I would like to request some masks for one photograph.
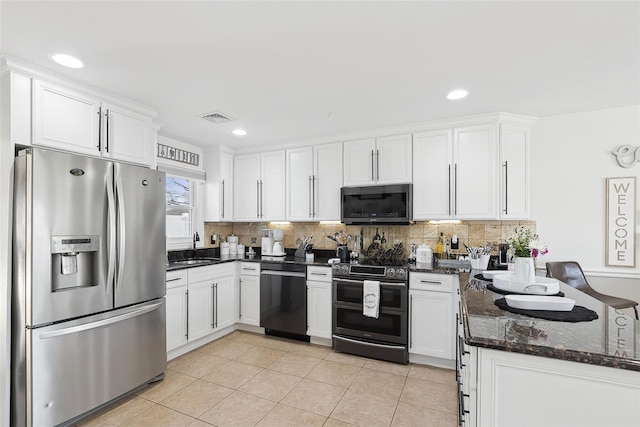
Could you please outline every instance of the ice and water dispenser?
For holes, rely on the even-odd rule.
[[[96,235],[89,235],[85,236],[52,236],[51,240],[52,292],[71,288],[91,286],[97,286],[100,284],[99,277],[99,258],[100,236]]]

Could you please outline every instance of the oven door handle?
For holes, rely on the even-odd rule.
[[[364,280],[343,279],[341,278],[339,279],[334,279],[334,282],[339,283],[350,283],[362,285],[364,281]],[[380,282],[380,286],[402,287],[406,287],[407,286],[405,282],[399,283],[384,282]]]
[[[396,349],[402,346],[398,345],[387,345],[378,343],[374,343],[367,341],[367,345],[370,346],[382,348],[392,349]],[[362,344],[362,341],[345,337],[344,335],[335,335],[334,333],[333,337],[336,338],[353,343]]]

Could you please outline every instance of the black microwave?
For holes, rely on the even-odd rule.
[[[412,184],[398,184],[392,185],[353,187],[341,187],[341,222],[347,225],[368,224],[409,224],[412,220]]]

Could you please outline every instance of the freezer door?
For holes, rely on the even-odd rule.
[[[14,234],[14,320],[29,327],[95,313],[113,308],[113,291],[108,282],[109,270],[109,191],[112,181],[112,163],[101,160],[38,149],[30,149],[18,156],[15,163]]]
[[[15,387],[12,391],[13,400],[12,425],[41,426],[54,426],[74,418],[130,391],[162,374],[166,370],[165,303],[163,298],[147,303],[129,307],[107,313],[27,331],[26,341],[31,345],[31,353],[23,353],[27,368],[22,385]]]
[[[165,173],[146,168],[123,164],[115,164],[115,189],[118,220],[117,227],[117,237],[118,259],[115,277],[115,306],[120,307],[165,296],[166,247],[165,230],[166,215],[165,210]]]

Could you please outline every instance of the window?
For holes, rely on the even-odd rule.
[[[203,236],[202,223],[197,219],[201,218],[199,205],[201,186],[199,180],[192,179],[172,174],[166,174],[166,181],[165,200],[166,210],[166,227],[167,249],[179,249],[191,247],[194,233],[198,231],[199,235]]]

